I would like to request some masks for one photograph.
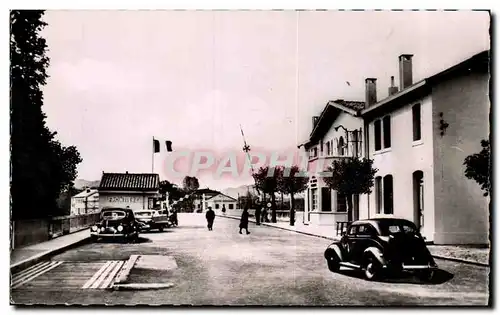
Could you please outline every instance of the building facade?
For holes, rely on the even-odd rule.
[[[362,156],[364,152],[362,133],[363,121],[359,113],[365,107],[365,102],[337,100],[328,102],[320,116],[313,117],[313,129],[307,142],[303,145],[308,155],[308,164],[307,169],[309,176],[309,180],[304,199],[304,213],[303,220],[304,224],[327,225],[334,225],[338,222],[345,222],[358,219],[362,215],[359,211],[366,208],[366,200],[358,197],[353,197],[353,212],[348,214],[346,197],[329,188],[323,179],[322,173],[336,160],[346,159],[353,156]]]
[[[371,195],[360,195],[358,200],[354,200],[358,208],[351,218],[339,216],[344,206],[333,191],[331,195],[315,171],[311,176],[306,196],[304,221],[308,223],[331,225],[340,220],[350,221],[385,214],[408,219],[414,222],[427,240],[436,244],[487,244],[489,235],[489,202],[476,182],[465,177],[463,164],[466,157],[481,150],[480,142],[489,138],[489,116],[490,110],[489,87],[490,82],[489,65],[489,51],[484,51],[452,67],[413,84],[412,69],[412,55],[400,55],[399,60],[399,87],[394,86],[394,77],[385,98],[377,102],[376,78],[365,79],[365,101],[362,110],[343,110],[333,102],[328,103],[337,110],[327,106],[319,118],[314,119],[314,126],[309,141],[303,146],[310,154],[309,168],[315,168],[312,162],[326,160],[325,152],[331,152],[331,147],[324,147],[330,138],[334,138],[334,158],[342,158],[339,130],[334,127],[342,124],[346,130],[362,129],[362,156],[372,159],[377,170]],[[327,111],[338,114],[327,115]],[[323,212],[333,212],[327,216]]]
[[[399,56],[400,80],[399,90],[378,103],[370,104],[362,113],[365,123],[368,157],[374,160],[374,167],[378,169],[375,180],[374,192],[369,197],[369,216],[380,213],[391,214],[408,219],[417,224],[426,239],[437,244],[488,244],[489,218],[488,199],[484,197],[479,185],[475,181],[467,179],[464,174],[464,161],[467,156],[479,152],[481,148],[480,141],[489,139],[489,113],[490,109],[489,92],[489,54],[487,51],[476,55],[453,67],[414,84],[412,80],[412,55]]]
[[[103,173],[98,191],[99,193],[99,208],[102,209],[108,207],[120,207],[129,208],[134,210],[147,209],[152,209],[157,206],[156,202],[162,196],[159,192],[159,175],[150,173],[135,174],[126,172],[127,173]]]
[[[92,189],[88,188],[76,195],[71,198],[71,210],[70,214],[73,216],[99,212],[99,195],[97,189]]]
[[[207,199],[207,205],[212,208],[215,212],[217,214],[222,214],[222,210],[224,206],[227,214],[227,211],[234,210],[237,208],[237,201],[236,199],[221,193],[218,194]]]

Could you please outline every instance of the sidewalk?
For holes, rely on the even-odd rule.
[[[470,246],[448,245],[427,245],[428,249],[435,258],[439,258],[484,266],[489,266],[489,253],[490,249],[486,247]],[[305,225],[297,220],[294,226],[290,226],[289,222],[265,223],[260,224],[267,226],[295,232],[302,234],[319,237],[332,240],[332,241],[340,239],[336,234],[335,226],[327,226]],[[225,217],[239,220],[240,217],[230,214],[220,217]],[[248,220],[255,223],[255,219],[251,218]]]
[[[54,255],[73,246],[81,244],[88,240],[90,235],[89,233],[89,229],[84,229],[84,230],[66,235],[64,235],[48,241],[24,247],[16,248],[10,252],[10,269],[21,269],[26,268],[51,255]]]

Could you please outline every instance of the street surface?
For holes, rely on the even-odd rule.
[[[383,282],[370,282],[363,279],[362,273],[346,269],[336,273],[329,272],[323,257],[324,250],[331,242],[325,239],[308,236],[278,229],[250,224],[250,235],[238,234],[238,220],[216,217],[213,231],[207,231],[204,214],[179,214],[179,227],[162,232],[142,233],[140,242],[135,244],[109,243],[92,243],[68,251],[12,276],[11,302],[17,304],[33,303],[46,304],[109,304],[132,305],[136,304],[213,305],[454,305],[486,305],[488,298],[488,284],[489,268],[474,266],[441,260],[436,260],[442,270],[437,274],[434,283],[425,284],[410,276],[403,279],[390,279]],[[129,281],[139,283],[172,283],[174,287],[157,290],[123,291],[106,290],[115,278],[120,268],[131,255],[163,255],[168,257],[152,257],[160,265],[168,265],[167,270],[158,270],[133,268]]]

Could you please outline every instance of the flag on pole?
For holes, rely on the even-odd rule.
[[[157,140],[153,139],[153,148],[154,148],[153,152],[156,153],[160,152],[160,144],[159,140]]]
[[[165,142],[166,144],[167,152],[172,152],[172,141],[167,141]]]

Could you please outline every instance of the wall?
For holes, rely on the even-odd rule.
[[[467,179],[464,175],[465,168],[463,164],[465,157],[471,154],[477,153],[481,150],[480,141],[489,137],[489,116],[490,104],[488,96],[489,92],[488,83],[489,75],[485,73],[472,73],[439,84],[433,88],[433,132],[435,136],[434,149],[434,156],[435,170],[434,179],[436,184],[435,191],[436,216],[435,229],[435,242],[440,244],[457,243],[477,243],[484,244],[488,243],[489,218],[488,203],[488,198],[484,197],[479,185],[473,180]],[[444,136],[440,137],[440,112],[443,112],[443,120],[449,124]]]
[[[129,207],[132,209],[148,209],[148,199],[154,195],[150,193],[148,194],[142,194],[126,192],[120,193],[109,193],[101,192],[99,196],[99,205],[100,209],[107,207]]]
[[[390,113],[391,117],[391,147],[375,152],[374,120],[369,122],[369,158],[374,160],[374,168],[379,169],[375,176],[393,175],[393,203],[395,216],[414,221],[413,175],[415,171],[421,170],[424,175],[424,222],[422,233],[430,242],[433,238],[434,226],[434,202],[433,193],[434,189],[433,160],[432,107],[432,100],[429,95],[408,104]],[[419,103],[421,107],[421,141],[413,142],[413,129],[412,106]],[[376,213],[376,198],[375,187],[373,187],[372,192],[369,196],[369,217],[373,217]]]

